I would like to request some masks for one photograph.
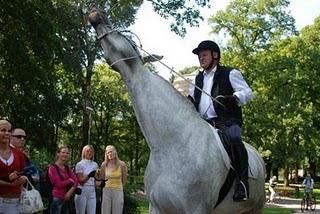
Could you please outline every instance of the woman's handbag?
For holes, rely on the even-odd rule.
[[[38,190],[37,191],[28,179],[26,187],[23,187],[22,192],[20,198],[20,213],[27,214],[39,212],[39,211],[44,210],[44,208],[41,196]]]

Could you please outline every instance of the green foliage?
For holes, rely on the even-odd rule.
[[[9,118],[12,123],[15,127],[23,127],[29,133],[33,133],[30,137],[30,143],[37,141],[37,146],[50,148],[54,148],[56,143],[55,134],[56,129],[55,125],[60,123],[67,114],[67,110],[69,106],[69,98],[61,96],[59,91],[55,90],[55,85],[59,78],[55,72],[55,56],[54,52],[56,45],[56,41],[54,37],[54,29],[53,6],[50,1],[9,1],[2,4],[2,15],[0,20],[2,28],[0,36],[0,80],[2,83],[0,87],[1,99],[0,97],[1,108],[0,112],[2,116]]]
[[[179,74],[183,75],[190,74],[200,69],[199,68],[198,66],[193,66],[191,67],[187,67],[179,71]]]
[[[319,161],[316,155],[319,155],[319,132],[317,128],[319,123],[319,99],[316,93],[319,85],[316,81],[318,75],[319,59],[319,35],[315,32],[319,31],[319,19],[316,19],[315,24],[302,30],[301,36],[298,36],[294,26],[294,20],[286,9],[290,1],[284,0],[265,1],[261,0],[235,0],[230,3],[225,11],[220,11],[210,18],[214,33],[225,33],[229,39],[226,50],[222,55],[222,63],[239,68],[244,74],[256,95],[254,101],[243,109],[245,122],[243,135],[246,141],[259,149],[266,159],[270,160],[274,168],[282,167],[287,170],[302,165],[306,167],[316,166]]]
[[[123,214],[140,214],[139,209],[139,204],[137,199],[133,196],[133,192],[125,189],[124,192],[124,201]]]
[[[213,24],[212,32],[217,33],[226,33],[230,39],[227,45],[231,46],[233,51],[241,51],[245,54],[250,54],[258,50],[264,50],[270,47],[272,41],[281,39],[285,36],[295,35],[297,33],[295,29],[294,20],[290,14],[288,13],[286,9],[289,4],[289,0],[274,0],[270,1],[262,0],[232,0],[224,11],[218,11],[216,15],[212,16],[208,21]]]
[[[187,24],[192,27],[195,26],[199,26],[199,22],[204,20],[200,13],[199,7],[207,6],[210,0],[199,1],[195,1],[195,5],[192,1],[186,0],[149,0],[151,1],[155,11],[161,16],[166,19],[173,17],[175,21],[171,25],[171,30],[180,36],[184,37],[186,33],[186,29],[185,24]]]

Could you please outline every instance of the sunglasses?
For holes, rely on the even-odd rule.
[[[26,136],[24,135],[11,135],[16,138],[20,139],[24,138],[22,139],[26,139]]]

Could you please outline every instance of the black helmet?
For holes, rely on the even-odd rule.
[[[218,59],[220,59],[220,49],[218,45],[214,42],[209,40],[205,40],[205,41],[200,42],[197,48],[196,48],[191,52],[193,53],[197,55],[198,55],[201,50],[210,50],[215,52],[218,53]]]

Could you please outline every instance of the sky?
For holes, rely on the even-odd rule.
[[[149,53],[161,55],[165,57],[160,61],[165,64],[176,71],[176,72],[186,67],[194,66],[198,66],[198,59],[191,51],[203,40],[213,40],[219,43],[224,40],[216,35],[209,35],[210,27],[207,22],[208,18],[219,10],[223,10],[231,0],[213,0],[212,7],[209,9],[202,10],[202,15],[204,20],[199,27],[187,28],[187,34],[183,39],[170,30],[170,20],[165,20],[153,11],[151,3],[149,1],[145,1],[139,10],[135,24],[129,29],[138,36],[143,49]],[[298,30],[307,25],[312,24],[315,18],[320,15],[320,0],[291,0],[290,3],[289,9],[296,22],[296,26]],[[170,70],[158,62],[154,63],[160,75],[167,79],[170,75]]]

